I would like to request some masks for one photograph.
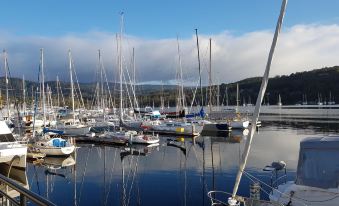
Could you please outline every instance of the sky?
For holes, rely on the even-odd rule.
[[[149,0],[139,1],[117,0],[103,0],[99,1],[87,0],[42,0],[26,1],[13,0],[2,2],[0,17],[0,48],[6,49],[12,76],[19,77],[25,74],[25,79],[37,81],[39,64],[40,48],[44,48],[44,62],[46,80],[55,80],[57,75],[64,81],[69,81],[67,50],[71,49],[76,71],[80,82],[95,82],[98,68],[98,50],[100,49],[108,81],[117,81],[117,44],[116,35],[120,30],[120,12],[124,12],[122,47],[122,55],[125,78],[128,79],[127,71],[132,77],[132,49],[135,49],[136,78],[138,83],[175,83],[176,72],[179,68],[179,56],[180,56],[185,84],[195,85],[198,81],[198,64],[195,29],[198,29],[203,83],[208,83],[209,55],[209,37],[212,41],[212,78],[215,83],[228,83],[255,76],[262,76],[266,62],[281,4],[281,0],[216,0],[212,1],[194,0],[173,0],[169,1]],[[281,34],[279,38],[271,69],[271,76],[288,74],[330,66],[339,65],[339,12],[339,1],[335,0],[314,1],[304,0],[289,0]],[[0,76],[4,73],[2,62]]]

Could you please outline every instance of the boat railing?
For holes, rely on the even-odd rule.
[[[261,205],[268,206],[282,206],[280,203],[264,200],[252,198],[245,197],[239,196],[235,196],[235,200],[237,200],[237,201],[236,205],[239,206],[243,205],[244,206],[257,206]],[[211,206],[225,206],[229,205],[228,203],[228,199],[233,196],[231,195],[233,194],[223,191],[209,191],[207,194],[211,201]]]
[[[0,199],[1,205],[9,205],[24,206],[28,204],[26,203],[42,206],[54,206],[55,204],[44,198],[45,197],[40,196],[33,192],[23,187],[13,180],[1,174],[0,175],[0,184],[5,186],[5,188],[9,188],[8,187],[15,191],[19,193],[19,197],[17,198],[12,197],[8,194],[5,192],[9,190],[8,189],[4,190],[0,190]]]
[[[270,179],[270,185],[271,191],[272,193],[274,188],[275,190],[281,184],[283,184],[287,182],[287,172],[286,165],[283,161],[282,163],[277,162],[273,162],[272,165],[268,166],[266,166],[262,171],[271,172]]]

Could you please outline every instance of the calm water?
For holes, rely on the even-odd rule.
[[[45,162],[40,164],[29,163],[26,172],[30,190],[46,197],[58,205],[211,205],[206,193],[211,190],[232,191],[236,173],[246,137],[243,133],[238,131],[223,137],[198,137],[194,140],[190,138],[179,138],[163,136],[159,145],[152,147],[139,146],[130,148],[126,147],[98,146],[87,144],[79,144],[75,155],[66,159],[62,158],[46,158]],[[308,136],[318,136],[326,134],[338,134],[338,123],[328,122],[317,123],[308,121],[304,122],[290,121],[278,118],[274,121],[264,122],[255,135],[246,171],[258,178],[268,183],[270,173],[262,172],[264,167],[274,161],[284,160],[287,164],[288,174],[288,180],[294,180],[300,140]],[[249,179],[244,176],[239,189],[239,194],[249,196]]]

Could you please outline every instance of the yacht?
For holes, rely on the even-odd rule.
[[[11,166],[18,168],[26,168],[27,144],[25,142],[21,142],[17,141],[10,130],[5,121],[0,121],[0,163],[5,163]]]
[[[48,138],[47,136],[47,138],[40,140],[36,142],[31,146],[30,150],[33,152],[38,152],[44,154],[46,154],[46,156],[67,156],[74,152],[75,148],[75,146],[68,141],[59,137],[52,138]]]

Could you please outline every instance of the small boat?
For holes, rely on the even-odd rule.
[[[103,137],[105,138],[110,137],[108,138],[112,139],[112,143],[117,143],[117,144],[121,143],[122,144],[126,144],[128,141],[131,145],[132,143],[143,144],[152,144],[157,143],[159,142],[159,138],[158,136],[142,134],[143,133],[139,134],[135,131],[130,130],[128,131],[124,131],[106,132],[98,137],[100,138]]]
[[[339,181],[338,166],[337,164],[339,156],[339,136],[327,136],[325,137],[309,137],[300,142],[299,159],[297,169],[297,176],[295,181],[289,181],[280,185],[271,193],[269,197],[271,201],[284,205],[302,206],[307,205],[311,206],[316,205],[331,206],[338,205],[339,201],[339,192],[338,187]]]
[[[184,122],[180,122],[168,121],[170,122],[165,122],[158,125],[154,125],[151,127],[151,131],[155,131],[153,132],[168,134],[179,135],[196,136],[200,134],[202,127],[199,126],[191,123]]]
[[[102,134],[100,134],[97,138],[95,137],[90,138],[93,139],[95,142],[107,144],[120,144],[124,145],[127,144],[128,141],[126,137],[125,139],[125,132],[121,131],[116,131],[112,132],[106,131]]]
[[[59,137],[55,137],[57,138],[53,138],[40,140],[36,142],[31,146],[30,150],[34,152],[39,152],[45,154],[47,155],[45,156],[67,156],[74,152],[75,148],[75,146],[64,139],[63,139]]]
[[[156,135],[140,134],[135,134],[137,135],[133,135],[129,141],[131,142],[129,143],[145,144],[155,144],[159,142],[159,137],[158,135],[154,136]]]
[[[233,129],[244,129],[248,128],[249,124],[249,121],[245,119],[241,119],[240,117],[240,119],[236,118],[237,119],[234,119],[230,121],[229,122],[229,126]]]

